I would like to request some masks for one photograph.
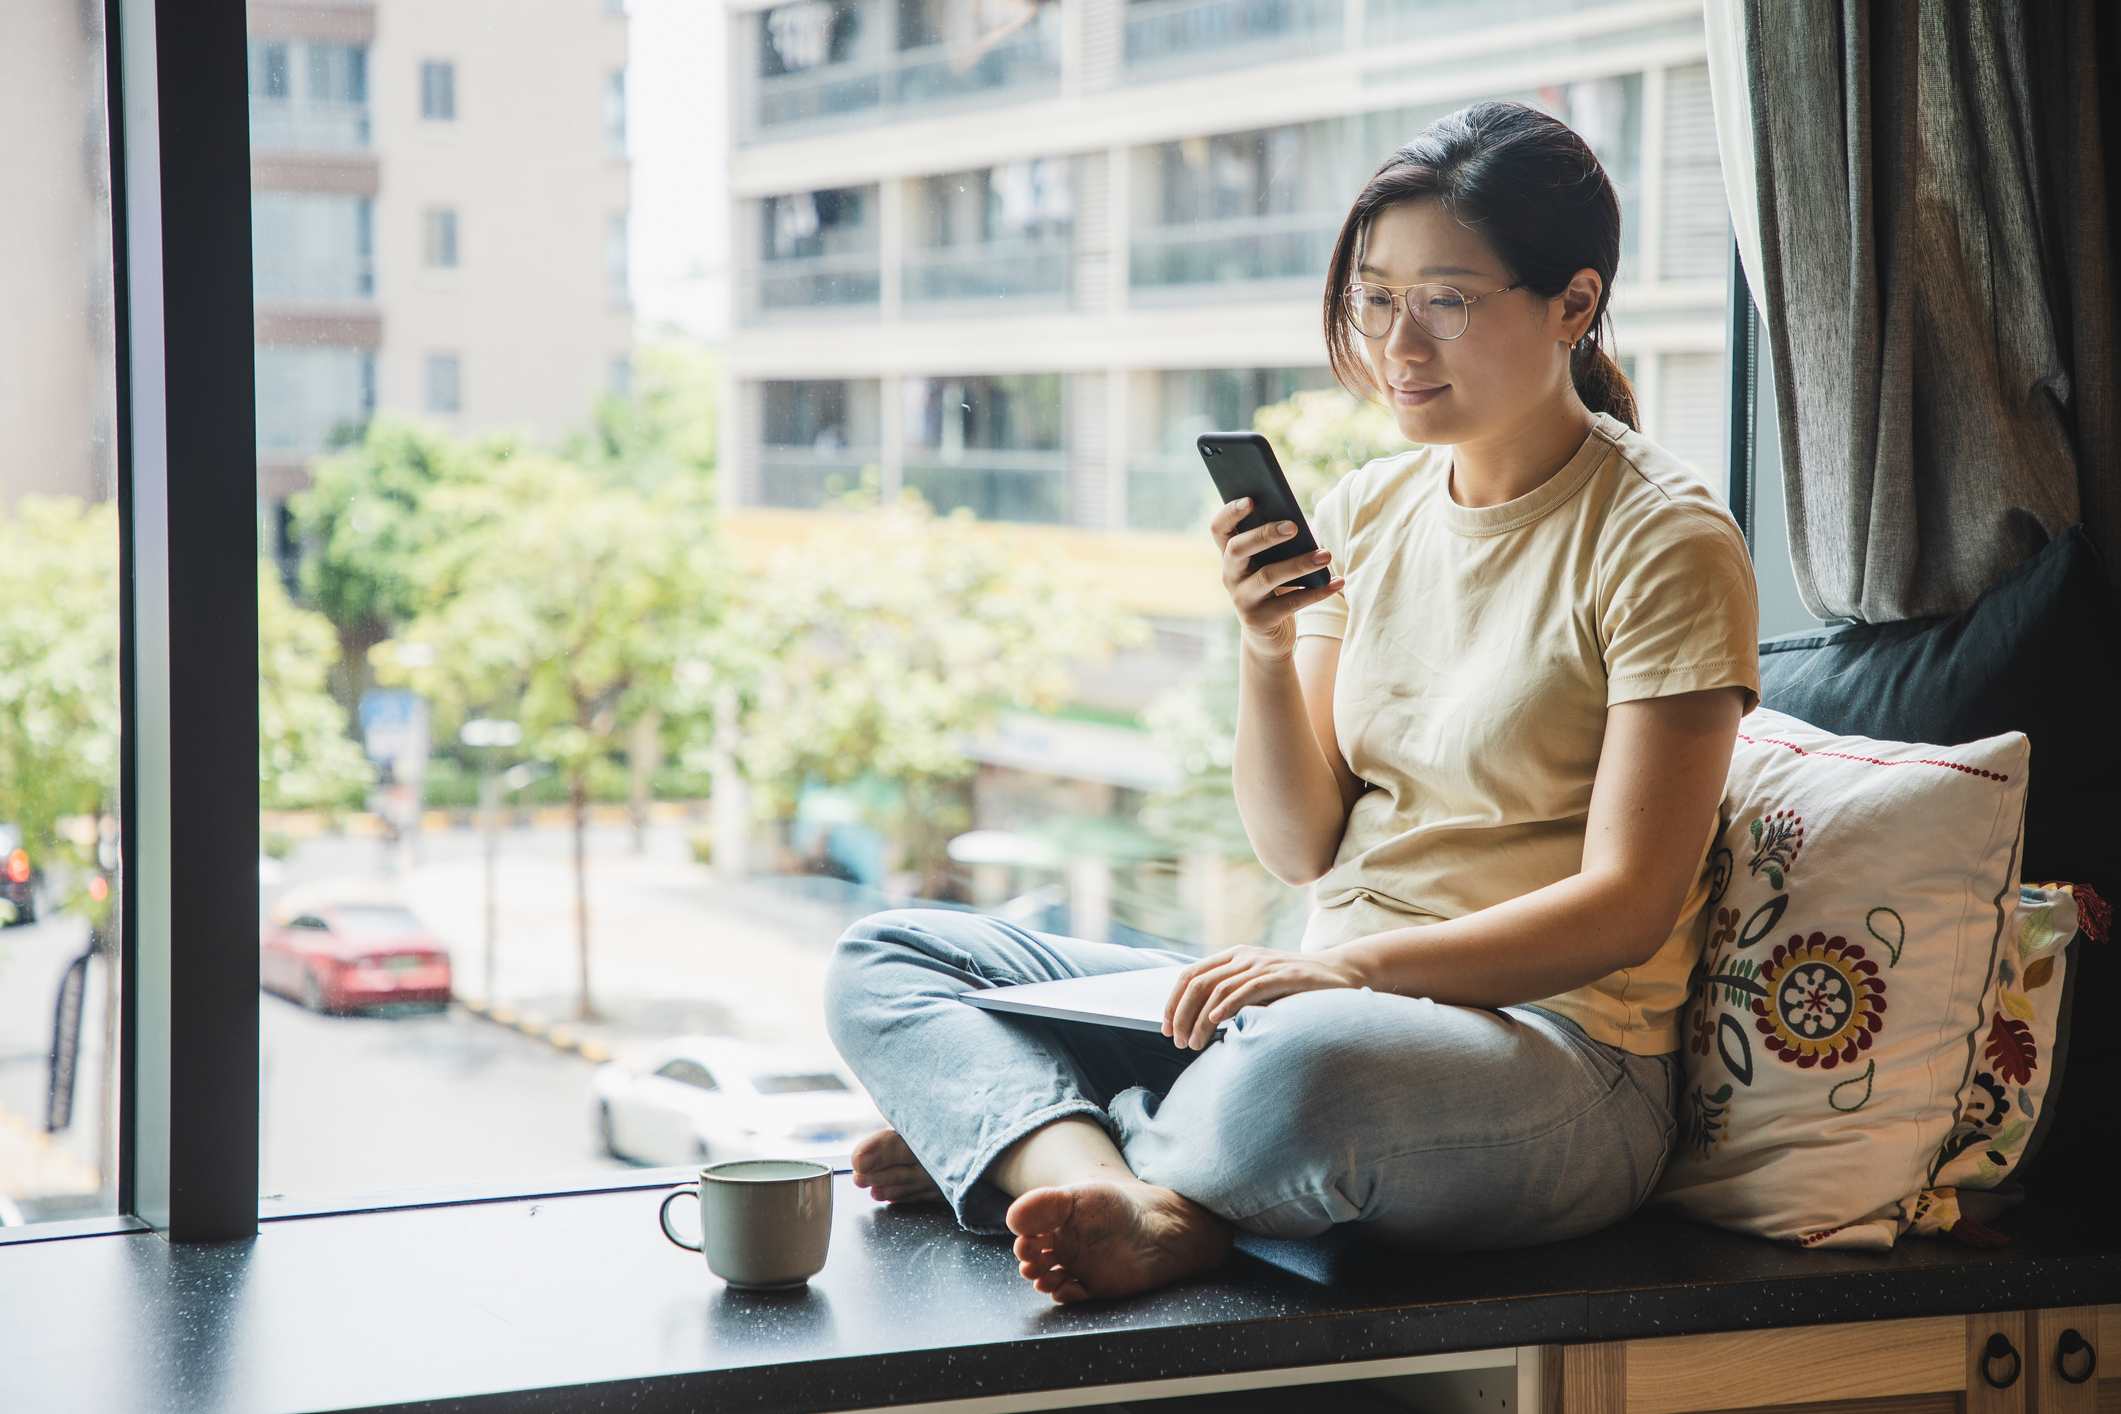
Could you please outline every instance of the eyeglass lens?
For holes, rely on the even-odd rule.
[[[1408,287],[1403,293],[1408,312],[1421,327],[1437,339],[1457,339],[1468,326],[1468,306],[1459,290],[1444,284],[1425,284]],[[1358,283],[1350,287],[1346,298],[1352,323],[1368,338],[1383,338],[1389,334],[1398,300],[1391,289],[1378,285]]]

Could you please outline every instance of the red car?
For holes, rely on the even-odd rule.
[[[396,902],[352,900],[301,904],[277,910],[263,931],[261,946],[261,986],[317,1010],[331,1012],[390,1003],[448,1004],[452,996],[451,964],[447,950],[408,908]]]

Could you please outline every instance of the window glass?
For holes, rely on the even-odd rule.
[[[1293,946],[1310,901],[1260,868],[1233,803],[1234,620],[1205,525],[1217,502],[1194,441],[1205,430],[1266,434],[1306,508],[1354,466],[1409,446],[1391,411],[1353,399],[1327,372],[1321,326],[1326,256],[1361,183],[1427,123],[1479,98],[1515,98],[1571,123],[1606,165],[1623,212],[1612,334],[1647,430],[1722,490],[1726,224],[1698,10],[1604,0],[1043,3],[895,0],[379,7],[373,22],[260,0],[251,53],[256,172],[261,612],[280,653],[264,769],[264,901],[305,882],[385,883],[447,958],[447,983],[409,967],[321,1014],[290,984],[263,994],[265,1189],[301,1200],[455,1183],[543,1185],[722,1155],[882,1120],[830,1044],[825,971],[847,924],[890,906],[978,909],[1044,932],[1204,955],[1233,945]],[[625,1103],[699,1069],[684,1053],[709,1040],[762,1087],[714,1133]],[[457,119],[457,71],[476,74],[476,104]],[[1317,85],[1322,55],[1347,82]]]
[[[460,360],[456,354],[430,354],[427,359],[426,406],[430,413],[454,413],[461,410],[460,391]]]
[[[458,264],[457,241],[457,213],[452,207],[430,208],[425,214],[423,262],[431,268],[454,268]]]
[[[624,156],[626,152],[626,110],[625,69],[611,71],[605,80],[603,116],[606,147],[612,156]]]
[[[764,1074],[753,1077],[753,1088],[762,1095],[777,1095],[799,1093],[834,1092],[845,1093],[849,1088],[841,1077],[829,1072],[812,1072],[808,1073]]]
[[[422,63],[420,69],[421,117],[432,120],[453,120],[456,116],[455,102],[454,63],[430,60]]]
[[[118,970],[120,755],[119,704],[119,535],[116,508],[116,336],[102,5],[9,6],[0,45],[0,144],[8,191],[0,209],[0,416],[8,446],[0,467],[0,1237],[23,1225],[107,1215],[116,1211],[118,1076],[115,1065],[123,986]],[[285,62],[261,65],[255,84],[286,84]]]
[[[392,907],[342,906],[333,913],[341,932],[357,938],[371,938],[417,934],[424,930],[420,919],[408,909]]]

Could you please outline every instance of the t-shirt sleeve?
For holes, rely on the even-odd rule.
[[[1333,577],[1344,577],[1348,572],[1344,509],[1345,491],[1353,477],[1353,472],[1343,476],[1319,498],[1307,520],[1319,547],[1332,551],[1333,557],[1326,567]],[[1349,607],[1343,590],[1294,611],[1295,636],[1320,635],[1338,639],[1344,636]]]
[[[1734,685],[1744,689],[1743,714],[1759,706],[1758,591],[1750,557],[1736,525],[1708,513],[1675,510],[1652,518],[1627,540],[1600,588],[1597,614],[1605,650],[1608,704]]]

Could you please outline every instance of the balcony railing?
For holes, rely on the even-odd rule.
[[[254,298],[260,302],[296,304],[338,304],[372,298],[375,292],[373,256],[354,256],[343,264],[290,266],[278,262],[270,254],[254,253]]]
[[[764,260],[759,266],[756,289],[756,308],[763,312],[876,303],[881,295],[880,258],[873,252]]]
[[[879,464],[880,456],[876,448],[844,447],[822,450],[807,447],[766,445],[760,449],[760,505],[796,509],[817,509],[830,499],[860,486],[864,469]]]
[[[253,95],[250,99],[250,132],[253,149],[333,152],[366,150],[370,142],[370,116],[367,102],[276,98]]]
[[[895,118],[904,110],[975,101],[1012,101],[1058,90],[1060,53],[1043,28],[1035,25],[992,48],[962,73],[951,70],[948,45],[935,44],[788,74],[756,78],[754,132],[779,137],[792,130],[844,126],[879,113]]]
[[[1027,297],[1066,295],[1072,288],[1073,241],[1068,236],[1044,236],[908,250],[904,258],[904,297],[908,302],[989,300],[1002,301]]]
[[[1059,524],[1067,519],[1067,453],[1063,451],[1016,451],[967,448],[956,460],[940,460],[932,449],[909,447],[903,469],[903,485],[918,490],[940,515],[965,505],[981,520]]]
[[[1370,40],[1392,40],[1440,37],[1531,19],[1550,17],[1630,3],[1634,0],[1367,0],[1365,26]]]
[[[1338,213],[1296,213],[1151,228],[1136,236],[1131,243],[1129,281],[1131,287],[1148,287],[1305,280],[1322,280],[1342,218]]]
[[[1344,39],[1346,0],[1152,0],[1127,6],[1125,56],[1129,72],[1178,70],[1303,57],[1339,48]]]

